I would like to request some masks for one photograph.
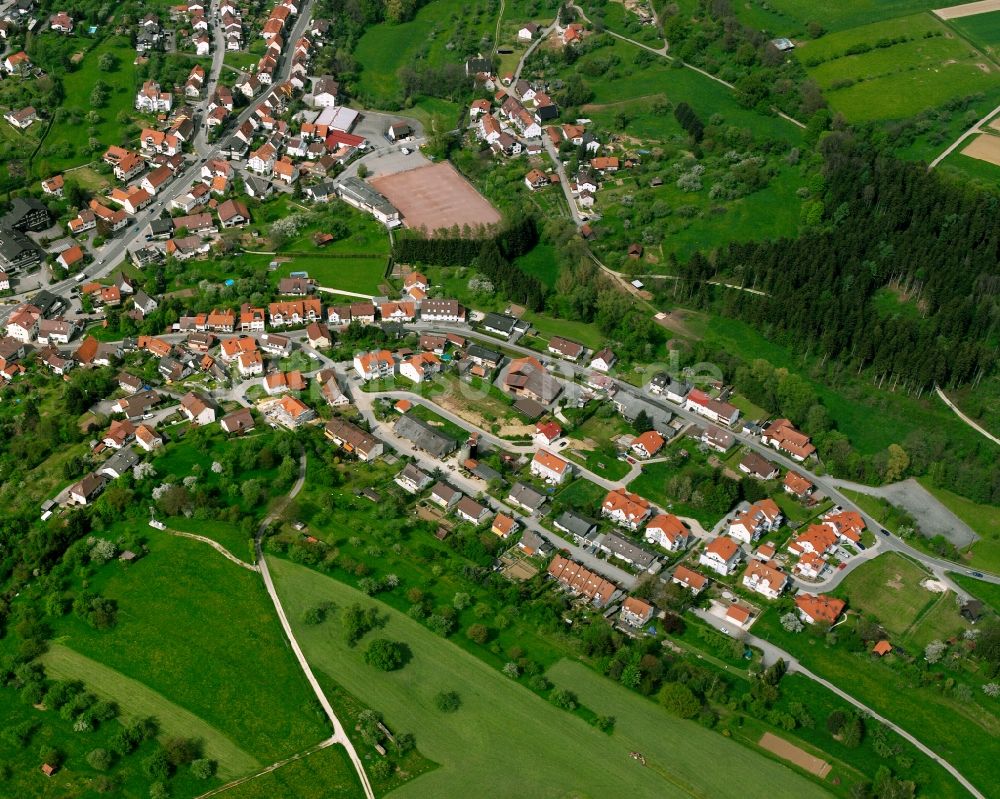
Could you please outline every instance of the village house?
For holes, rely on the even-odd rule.
[[[498,513],[493,520],[491,531],[496,535],[502,539],[507,539],[516,532],[520,527],[519,523],[514,519],[507,515]]]
[[[638,569],[652,572],[658,562],[657,556],[653,553],[623,537],[613,533],[608,533],[597,539],[598,548],[610,556],[621,560]]]
[[[811,524],[805,531],[798,533],[790,539],[787,545],[788,551],[797,556],[812,553],[818,556],[822,556],[833,551],[836,547],[838,542],[838,536],[832,526],[827,524]]]
[[[749,452],[740,462],[738,467],[740,471],[758,480],[767,481],[776,478],[779,472],[777,466],[755,452]]]
[[[394,478],[394,482],[409,493],[416,494],[422,491],[430,485],[433,480],[433,478],[413,463],[408,463],[404,467]]]
[[[692,594],[696,596],[705,588],[708,582],[708,578],[700,574],[681,564],[677,566],[672,574],[671,582],[679,585],[691,591]]]
[[[832,625],[839,618],[845,607],[845,602],[837,598],[821,594],[815,595],[802,592],[795,596],[794,601],[800,617],[807,624],[823,623]]]
[[[687,546],[689,536],[689,532],[679,518],[671,514],[662,514],[657,516],[648,523],[644,531],[645,540],[650,543],[655,544],[671,552],[679,552]]]
[[[481,524],[491,513],[490,509],[470,497],[466,496],[461,499],[455,506],[455,514],[461,519],[477,526]]]
[[[747,511],[739,516],[729,525],[728,532],[729,536],[739,541],[750,544],[757,541],[763,534],[772,532],[778,528],[783,520],[782,514],[776,503],[770,497],[759,502],[752,504]]]
[[[603,373],[609,373],[617,361],[616,355],[608,347],[596,352],[590,362],[589,368]]]
[[[801,500],[805,499],[811,495],[815,489],[815,487],[812,482],[803,476],[796,472],[789,470],[786,474],[783,484],[783,488],[785,492]]]
[[[558,485],[562,483],[571,472],[571,466],[567,461],[543,449],[539,449],[535,453],[530,466],[531,474],[537,476],[551,484]]]
[[[449,510],[460,501],[463,496],[462,492],[444,482],[438,482],[431,488],[430,500],[441,507]]]
[[[623,488],[617,488],[607,494],[602,504],[602,515],[609,518],[617,525],[634,531],[640,528],[653,511],[649,502],[637,494],[631,493]]]
[[[779,597],[789,582],[789,577],[775,561],[763,562],[754,558],[744,571],[741,581],[744,587],[765,597],[773,600]]]
[[[742,554],[739,546],[733,539],[723,536],[719,536],[711,541],[699,555],[699,563],[711,569],[721,575],[725,576],[731,573],[739,562]]]
[[[215,408],[206,403],[202,398],[192,392],[190,392],[181,399],[180,409],[183,414],[192,424],[199,425],[204,425],[212,423],[216,420],[216,413]]]
[[[802,462],[815,453],[815,446],[811,444],[810,438],[796,429],[788,419],[781,418],[774,421],[763,430],[761,442],[787,454],[797,461]]]
[[[635,455],[642,459],[648,459],[653,457],[665,446],[666,442],[663,436],[654,430],[650,430],[636,437],[631,443],[630,448]]]

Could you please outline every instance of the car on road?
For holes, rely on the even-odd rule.
[[[975,571],[972,571],[968,572],[970,576],[972,576],[976,578],[983,578],[984,576],[985,575],[981,572]]]
[[[409,148],[405,147],[401,147],[400,149],[400,153],[404,155],[409,155],[411,151]]]
[[[719,631],[726,635],[731,635],[730,630],[726,627],[721,627]]]
[[[884,528],[880,528],[880,531],[882,535],[889,537],[892,536],[890,532]]]

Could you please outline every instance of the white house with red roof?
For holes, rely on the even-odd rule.
[[[540,449],[535,452],[530,468],[531,474],[540,477],[547,482],[558,485],[562,483],[571,472],[570,464],[565,460],[544,449]]]
[[[738,544],[731,537],[719,536],[709,543],[699,555],[699,563],[723,576],[729,575],[740,561],[742,556],[742,552]]]

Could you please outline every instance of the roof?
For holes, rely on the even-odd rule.
[[[571,509],[564,512],[555,520],[555,524],[575,535],[581,536],[585,536],[596,527],[597,522]]]
[[[535,454],[532,461],[539,464],[549,470],[557,473],[561,475],[565,472],[568,466],[568,462],[544,449],[539,449]]]
[[[703,588],[708,581],[708,578],[683,565],[678,565],[673,572],[673,578],[683,584],[695,590],[699,590]]]
[[[538,491],[528,484],[521,482],[517,482],[512,487],[508,495],[512,501],[522,506],[536,511],[547,499],[546,495]]]
[[[789,470],[784,479],[784,486],[797,495],[802,495],[808,492],[814,487],[812,482],[803,476],[794,471]]]
[[[630,561],[638,567],[645,569],[650,567],[657,559],[657,555],[615,533],[607,533],[600,542],[600,546],[616,555]]]
[[[456,504],[456,510],[466,516],[477,519],[481,518],[489,509],[479,503],[471,497],[465,496]]]
[[[659,433],[653,430],[650,430],[636,437],[632,443],[633,448],[641,446],[646,452],[652,455],[659,451],[666,443],[664,437]]]
[[[504,514],[497,514],[493,521],[493,530],[499,534],[505,536],[510,534],[519,525],[514,519]]]
[[[536,424],[536,433],[545,437],[550,442],[558,438],[562,433],[562,429],[559,424],[551,420],[546,422],[540,422]]]
[[[636,597],[628,597],[624,602],[622,606],[622,610],[627,613],[640,617],[647,618],[653,612],[653,606],[641,599]]]
[[[890,653],[893,647],[888,640],[883,639],[876,644],[872,651],[875,655],[883,656]]]
[[[637,494],[629,492],[623,488],[617,488],[608,492],[602,505],[602,509],[607,513],[617,513],[631,519],[641,519],[650,512],[650,503]]]
[[[826,622],[831,624],[835,622],[845,607],[845,602],[840,599],[823,594],[815,595],[800,592],[795,598],[795,604],[801,611],[816,621]]]
[[[673,539],[679,537],[687,537],[688,533],[687,529],[678,517],[672,514],[660,514],[650,521],[645,528],[648,530],[661,530],[668,538]]]
[[[439,431],[423,420],[406,413],[397,420],[394,427],[397,433],[411,441],[419,448],[439,458],[451,452],[457,448],[457,441]]]
[[[740,462],[739,466],[743,470],[756,477],[768,477],[777,471],[777,467],[770,461],[755,452],[749,452]]]
[[[725,536],[719,536],[709,543],[705,550],[706,554],[713,554],[725,561],[729,561],[736,555],[739,550],[737,542],[730,538]]]

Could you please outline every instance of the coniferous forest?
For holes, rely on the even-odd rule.
[[[1000,196],[949,183],[921,165],[893,159],[869,141],[836,131],[818,144],[824,160],[824,224],[793,240],[728,245],[711,258],[698,254],[679,268],[685,301],[744,320],[788,345],[817,344],[824,356],[848,363],[879,381],[917,391],[976,382],[996,369],[1000,332]],[[767,295],[728,291],[721,299],[705,281],[720,274]],[[909,312],[880,316],[873,304],[879,291],[891,291]]]

